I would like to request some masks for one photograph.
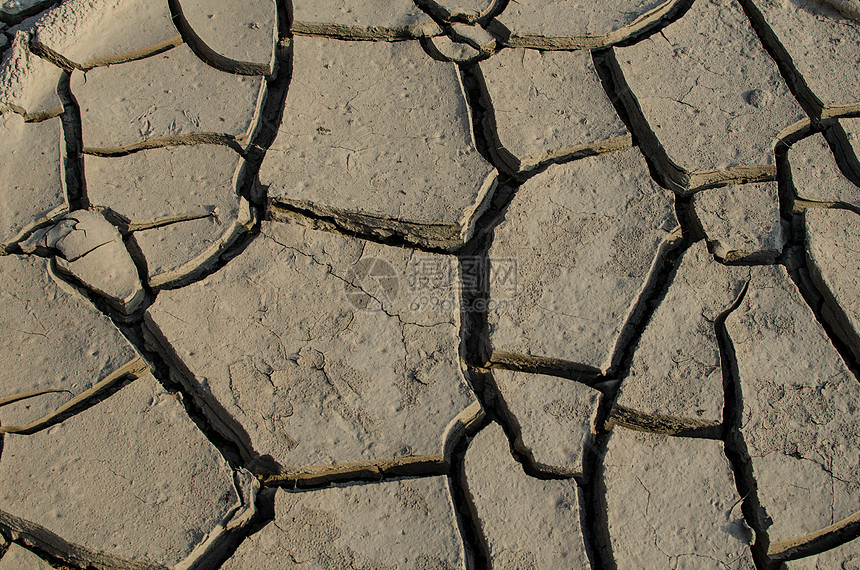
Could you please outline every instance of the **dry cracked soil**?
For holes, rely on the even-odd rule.
[[[860,558],[860,1],[845,0],[5,0],[0,9],[0,363],[0,570],[77,569],[619,569],[858,570]]]

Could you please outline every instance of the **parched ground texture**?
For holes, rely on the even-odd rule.
[[[858,0],[459,0],[6,0],[0,7],[0,360],[0,570],[55,568],[182,569],[378,569],[860,569],[860,9]]]

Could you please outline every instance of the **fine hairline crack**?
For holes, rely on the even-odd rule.
[[[321,261],[314,255],[303,251],[294,246],[291,246],[277,240],[274,236],[263,233],[263,237],[272,241],[284,248],[311,260],[316,264],[327,268],[327,273],[349,286],[359,290],[368,297],[380,304],[378,309],[389,317],[397,319],[401,326],[410,325],[422,328],[433,328],[439,326],[451,325],[451,323],[443,321],[430,324],[424,324],[403,319],[399,313],[391,313],[385,306],[384,302],[374,294],[364,289],[360,283],[356,283],[342,276],[336,272],[334,267],[329,263]]]

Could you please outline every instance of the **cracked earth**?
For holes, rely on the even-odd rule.
[[[565,0],[244,0],[6,0],[0,6],[0,359],[7,370],[0,385],[0,570],[56,568],[145,569],[405,568],[428,569],[694,568],[823,570],[860,568],[860,87],[860,3],[856,0],[610,0],[588,3]]]

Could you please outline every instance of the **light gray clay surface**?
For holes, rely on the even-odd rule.
[[[86,73],[74,72],[71,88],[80,105],[83,145],[87,148],[115,148],[152,138],[203,133],[221,133],[237,137],[247,136],[253,128],[259,94],[264,83],[261,77],[235,75],[219,71],[200,61],[187,45],[182,45],[144,59],[93,69]],[[193,90],[194,96],[185,95],[185,90]],[[121,90],[114,89],[118,83],[126,87]]]
[[[824,295],[825,303],[823,310],[829,311],[829,322],[840,331],[840,335],[856,356],[860,359],[860,299],[854,294],[856,286],[856,277],[860,268],[860,245],[857,231],[860,224],[860,214],[847,210],[809,208],[805,215],[805,226],[807,239],[806,250],[811,276]]]
[[[592,61],[591,53],[586,50],[563,52],[509,49],[480,64],[492,106],[500,157],[514,171],[531,169],[543,162],[589,152],[616,150],[630,145],[627,129],[617,115],[604,91]]]
[[[739,385],[744,401],[741,428],[758,485],[758,493],[771,541],[781,541],[809,534],[829,526],[860,510],[860,501],[856,491],[860,485],[859,453],[851,444],[858,436],[857,408],[854,404],[860,396],[860,387],[782,267],[755,268],[749,289],[740,307],[727,318],[726,326],[736,353]]]
[[[135,0],[116,0],[109,2],[94,2],[90,0],[67,0],[39,17],[33,25],[32,41],[46,47],[81,66],[104,65],[111,61],[140,57],[155,47],[170,43],[181,43],[180,35],[173,21],[167,1]],[[140,21],[145,21],[147,25],[141,26]]]
[[[787,2],[772,0],[752,0],[753,19],[764,31],[766,41],[782,61],[791,61],[792,66],[799,74],[806,88],[803,98],[815,115],[828,116],[860,109],[860,81],[854,73],[830,72],[835,69],[856,67],[860,62],[860,27],[856,24],[860,16],[860,4],[855,0],[791,0]]]
[[[505,42],[516,47],[533,47],[541,49],[592,48],[607,46],[652,27],[659,18],[673,7],[677,2],[654,0],[636,0],[632,2],[611,1],[588,5],[565,0],[524,0],[510,4],[496,19],[498,34],[508,37]]]
[[[606,490],[609,527],[613,551],[620,569],[697,566],[702,564],[719,568],[750,570],[754,568],[749,549],[752,534],[742,518],[730,463],[725,456],[720,442],[650,434],[617,428],[610,435],[603,473]]]
[[[0,174],[4,182],[0,189],[0,199],[4,207],[0,210],[0,252],[22,238],[39,223],[44,223],[56,215],[68,210],[65,188],[65,182],[60,159],[62,135],[60,118],[54,118],[38,123],[26,123],[23,117],[11,112],[0,115],[0,150],[4,159],[0,165]],[[20,176],[27,171],[28,177]]]
[[[249,0],[0,0],[0,364],[0,570],[53,567],[81,570],[321,569],[590,569],[856,570],[860,561],[860,307],[858,303],[860,184],[860,5],[854,0]]]
[[[23,547],[13,544],[5,554],[0,559],[0,570],[49,570],[53,567],[46,562],[35,554]]]
[[[35,231],[21,247],[25,253],[54,254],[56,266],[59,271],[75,279],[86,288],[98,293],[122,312],[127,314],[136,311],[144,300],[145,294],[135,265],[118,230],[99,213],[87,210],[77,210],[62,216],[54,225]]]
[[[178,398],[164,390],[151,375],[143,376],[90,408],[52,428],[30,435],[6,435],[0,473],[6,483],[0,491],[0,518],[16,517],[38,525],[58,538],[96,553],[102,552],[118,558],[174,566],[190,556],[194,549],[234,517],[243,500],[227,462],[190,420]],[[50,547],[63,548],[56,537]],[[31,493],[16,493],[19,488],[32,489]],[[139,436],[146,433],[151,440],[145,440]]]
[[[220,56],[236,61],[265,66],[269,72],[273,66],[276,20],[276,6],[274,0],[254,0],[243,2],[238,12],[234,3],[226,1],[196,0],[179,0],[180,11],[201,42]]]
[[[816,134],[794,144],[788,154],[793,186],[797,197],[806,200],[825,203],[841,202],[860,208],[860,188],[841,172],[827,142],[822,135]]]
[[[0,323],[4,332],[0,345],[2,360],[8,369],[4,378],[1,398],[42,390],[61,390],[0,408],[0,426],[26,426],[51,413],[73,397],[79,395],[135,358],[137,354],[111,322],[88,303],[86,299],[50,272],[48,262],[40,257],[0,256],[0,300],[4,309],[0,314]]]
[[[471,236],[474,219],[483,209],[495,183],[496,171],[475,149],[471,119],[458,70],[455,64],[433,61],[416,42],[345,42],[326,39],[295,37],[294,83],[286,97],[284,121],[260,171],[260,181],[268,187],[270,203],[292,205],[359,223],[374,224],[417,243],[446,247],[462,243]]]
[[[786,242],[780,217],[777,183],[774,181],[709,189],[695,194],[693,201],[694,210],[714,254],[723,261],[730,262],[740,261],[773,263],[781,253]]]
[[[149,285],[157,287],[186,278],[225,248],[250,226],[248,204],[237,195],[235,176],[243,160],[234,150],[220,145],[196,145],[173,148],[157,148],[115,157],[86,156],[84,160],[87,176],[89,200],[94,207],[108,208],[132,232],[137,249],[146,261]]]
[[[583,475],[583,462],[587,447],[592,445],[595,418],[601,393],[583,384],[567,379],[543,375],[534,375],[498,369],[493,374],[501,396],[519,430],[519,439],[518,443],[538,469],[560,475]]]
[[[490,284],[490,296],[505,301],[489,309],[490,340],[495,351],[559,359],[605,371],[611,367],[616,345],[622,341],[624,327],[637,300],[648,283],[653,265],[663,254],[667,244],[675,238],[676,221],[671,194],[655,184],[649,176],[646,162],[636,148],[550,167],[524,184],[511,203],[504,219],[494,232],[494,242],[490,249],[490,262],[515,259],[518,278],[515,292],[505,283]]]
[[[361,2],[353,0],[301,0],[293,3],[293,31],[298,34],[330,36],[356,39],[365,38],[392,39],[425,37],[441,35],[443,31],[428,14],[424,12],[412,0],[369,0]]]
[[[479,433],[470,444],[465,459],[465,479],[470,502],[480,529],[488,546],[491,568],[509,569],[529,567],[542,568],[578,567],[587,564],[585,549],[581,538],[579,504],[577,486],[573,480],[540,480],[528,476],[510,454],[505,434],[497,424],[491,424]],[[517,497],[517,505],[508,504],[502,497]]]
[[[681,258],[664,300],[654,313],[635,349],[629,375],[623,380],[616,405],[651,415],[693,419],[714,423],[722,422],[724,404],[722,362],[714,323],[718,316],[735,302],[749,277],[749,269],[745,267],[727,267],[716,262],[703,242],[697,242]]]
[[[21,31],[11,36],[11,42],[4,54],[0,68],[0,111],[4,114],[11,110],[20,114],[36,114],[54,111],[62,106],[56,90],[62,74],[59,68],[34,54],[30,49],[28,35]]]
[[[855,159],[860,158],[860,118],[844,117],[839,122],[845,131],[849,143]]]
[[[315,568],[425,568],[454,569],[463,567],[463,553],[445,477],[428,477],[417,479],[405,479],[373,484],[338,485],[323,489],[297,492],[278,490],[275,499],[275,518],[268,525],[245,541],[223,567],[227,570],[254,568],[262,570],[305,566]]]
[[[193,378],[188,379],[214,409],[224,409],[247,433],[255,453],[270,455],[284,467],[300,467],[323,463],[441,455],[447,427],[473,401],[459,366],[458,343],[459,306],[451,291],[441,288],[413,291],[395,277],[421,271],[423,264],[445,262],[441,256],[421,258],[403,249],[389,248],[295,225],[265,223],[262,232],[239,258],[203,281],[178,290],[162,292],[148,313],[147,324],[177,351],[175,356],[185,362]]]
[[[633,46],[616,48],[615,52],[620,72],[632,92],[624,97],[634,124],[646,137],[643,142],[647,150],[680,190],[694,189],[719,180],[774,175],[774,142],[786,128],[806,117],[780,76],[777,66],[764,49],[736,0],[708,0],[694,3],[685,17]]]

